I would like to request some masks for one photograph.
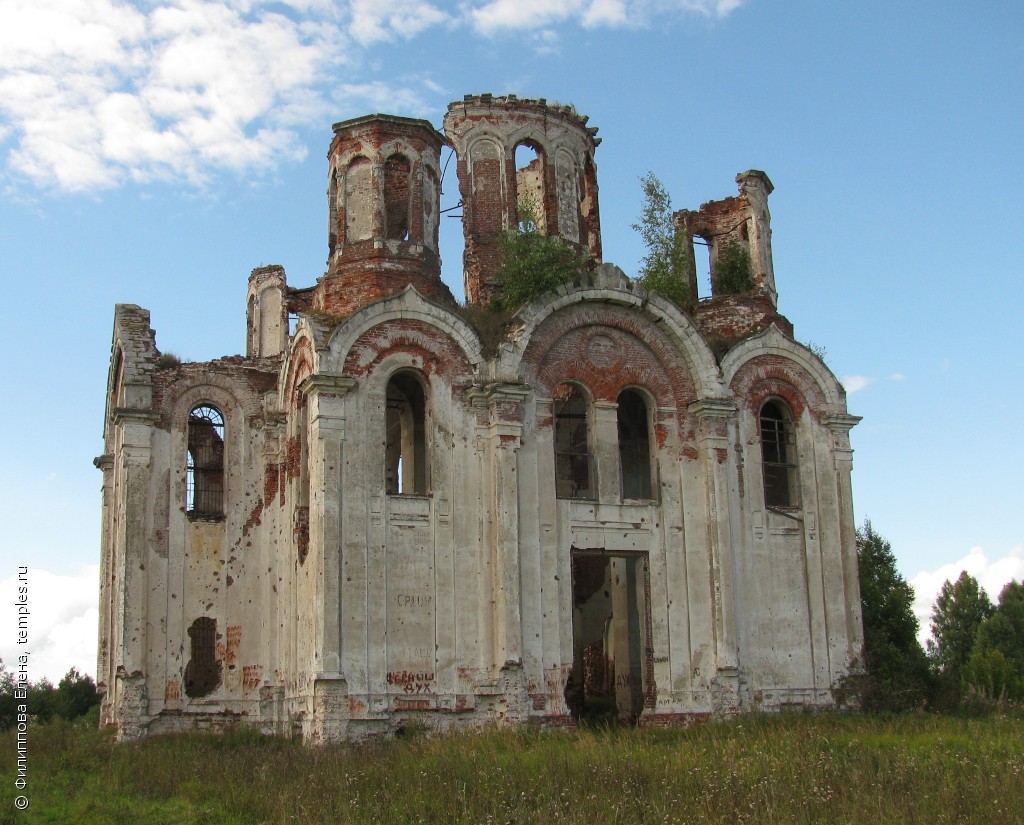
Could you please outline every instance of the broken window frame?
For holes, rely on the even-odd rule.
[[[771,398],[763,403],[759,411],[759,431],[761,447],[764,494],[766,507],[770,509],[795,509],[799,507],[798,462],[795,432],[792,415],[787,404],[779,399]]]
[[[574,382],[563,382],[556,387],[553,403],[553,430],[552,437],[555,467],[555,494],[558,499],[597,501],[596,464],[593,447],[591,429],[591,397],[583,386]]]
[[[387,495],[429,496],[430,478],[427,415],[429,405],[426,387],[422,375],[412,370],[399,370],[389,377],[385,392],[384,483]]]
[[[189,518],[195,520],[222,520],[225,515],[224,501],[225,485],[225,429],[224,416],[217,407],[205,402],[193,407],[189,413],[186,426],[186,512]],[[205,444],[199,444],[199,438],[206,432]]]
[[[616,412],[618,443],[621,499],[626,500],[650,501],[654,499],[653,461],[651,450],[651,405],[647,396],[636,387],[627,387],[618,394]]]

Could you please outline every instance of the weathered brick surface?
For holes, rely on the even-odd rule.
[[[693,315],[695,321],[702,332],[709,340],[721,340],[730,345],[766,328],[773,323],[789,336],[793,336],[793,324],[786,318],[779,314],[770,298],[762,293],[748,296],[724,296],[712,298],[701,302],[694,308]]]
[[[314,287],[292,288],[278,265],[253,270],[246,296],[246,355],[181,365],[160,357],[146,309],[117,306],[108,380],[104,456],[100,650],[101,719],[124,737],[243,723],[320,742],[392,732],[413,721],[444,730],[495,723],[567,726],[595,695],[640,725],[678,725],[752,709],[832,706],[833,689],[857,662],[862,641],[850,483],[849,417],[842,387],[818,357],[792,339],[793,326],[776,311],[766,198],[771,186],[762,172],[739,175],[740,197],[706,204],[684,228],[747,243],[759,278],[754,296],[717,296],[687,313],[603,264],[491,325],[486,346],[466,319],[487,311],[458,313],[438,275],[436,244],[439,136],[427,122],[377,115],[337,124],[330,153],[328,269]],[[514,213],[516,188],[538,193],[543,226],[600,258],[594,131],[569,107],[481,95],[451,105],[445,124],[456,150],[465,209],[467,297],[485,303],[492,293],[498,240]],[[188,411],[202,403],[223,413],[224,514],[199,519],[186,512]],[[791,413],[795,498],[784,512],[766,505],[758,414],[766,399],[781,399]],[[188,631],[195,625],[225,629],[212,651],[193,651]],[[586,389],[571,419],[556,403],[570,382]],[[184,688],[197,668],[220,674],[197,697]],[[584,485],[561,485],[565,455],[581,466]],[[526,142],[537,159],[517,174],[514,149]]]
[[[443,126],[457,156],[465,240],[464,257],[465,294],[468,304],[489,303],[499,291],[497,277],[502,232],[515,225],[519,200],[536,201],[538,223],[546,234],[559,236],[597,261],[601,260],[600,220],[593,155],[599,142],[596,130],[570,106],[549,105],[546,100],[520,99],[514,96],[468,95],[461,101],[450,104]],[[523,144],[536,151],[536,163],[525,175],[516,172],[515,149]]]

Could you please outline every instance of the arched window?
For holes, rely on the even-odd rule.
[[[385,235],[387,239],[403,241],[410,238],[411,166],[410,161],[402,155],[394,154],[387,158],[384,165],[384,183],[385,217],[386,224]]]
[[[621,494],[623,499],[652,499],[651,461],[648,410],[645,400],[636,390],[627,389],[620,393],[618,400],[617,419],[621,482]]]
[[[596,488],[590,442],[588,415],[589,402],[583,390],[574,384],[564,383],[556,388],[554,402],[554,442],[556,495],[559,499],[596,499]]]
[[[199,405],[192,409],[189,415],[187,427],[186,510],[191,518],[221,518],[224,514],[224,420],[221,412],[211,405]]]
[[[427,495],[429,487],[429,476],[427,462],[426,427],[426,398],[422,385],[416,376],[407,372],[400,372],[391,378],[387,386],[386,404],[385,485],[387,494],[402,494]]]
[[[542,234],[547,234],[547,224],[545,190],[545,165],[543,155],[531,141],[525,141],[515,146],[517,218],[521,226],[532,224],[531,228]]]
[[[765,504],[769,507],[794,507],[799,505],[797,482],[797,459],[794,428],[789,410],[778,401],[770,400],[762,405],[760,413],[760,428],[765,498]]]

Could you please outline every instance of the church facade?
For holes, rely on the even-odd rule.
[[[707,244],[714,295],[684,307],[644,289],[602,259],[594,129],[570,107],[482,94],[449,105],[442,134],[426,121],[377,114],[336,124],[329,153],[327,270],[312,287],[291,287],[281,266],[255,269],[248,280],[246,354],[186,364],[160,354],[146,309],[116,306],[104,432],[100,647],[101,721],[125,736],[242,724],[319,743],[395,731],[410,722],[440,729],[499,723],[571,724],[582,716],[612,715],[644,725],[671,724],[759,709],[832,707],[842,678],[858,666],[863,644],[851,488],[850,416],[840,382],[777,311],[766,174],[754,170],[737,176],[739,195],[674,215],[692,259],[694,242]],[[588,261],[577,277],[502,314],[488,309],[501,292],[502,238],[526,198],[535,204],[538,231],[558,237]],[[439,277],[440,152],[453,149],[463,208],[465,305],[459,307]],[[736,251],[749,265],[749,289],[727,291],[721,274]],[[534,160],[517,169],[517,148],[524,145]]]

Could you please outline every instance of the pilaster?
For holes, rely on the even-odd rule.
[[[832,455],[835,469],[838,500],[840,538],[842,554],[847,622],[847,637],[849,641],[849,661],[859,661],[862,652],[864,639],[860,595],[852,490],[852,470],[853,450],[850,444],[850,430],[860,421],[861,417],[840,413],[827,416],[825,422],[832,435]]]
[[[494,665],[498,667],[511,663],[522,664],[522,639],[520,605],[519,534],[518,514],[519,504],[517,453],[522,443],[524,402],[533,394],[530,388],[519,384],[495,383],[471,388],[467,396],[474,406],[486,408],[486,422],[482,433],[491,457],[491,526],[484,539],[491,544],[492,568],[492,595],[494,606]]]
[[[737,407],[731,400],[714,398],[696,401],[688,409],[697,419],[697,440],[705,477],[705,513],[711,570],[714,639],[718,675],[716,679],[716,703],[726,705],[715,710],[727,711],[738,698],[734,691],[738,686],[737,674],[739,665],[737,619],[734,593],[735,571],[734,527],[730,513],[730,451],[729,434],[737,419]]]
[[[314,643],[314,672],[319,676],[330,675],[337,677],[340,671],[342,638],[340,628],[341,607],[340,564],[342,527],[341,520],[341,492],[344,486],[343,473],[343,453],[345,437],[345,396],[357,386],[357,381],[351,378],[314,374],[303,380],[297,389],[306,396],[309,416],[310,548],[317,548],[316,594]]]

